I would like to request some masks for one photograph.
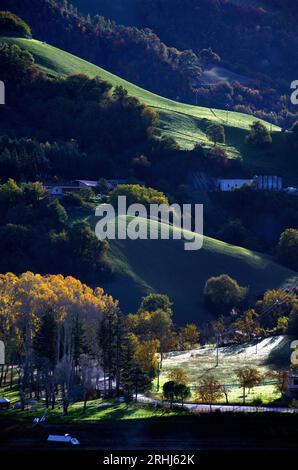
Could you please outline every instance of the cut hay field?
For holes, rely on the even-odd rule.
[[[169,353],[164,361],[161,376],[161,385],[168,380],[168,372],[176,368],[182,368],[187,374],[189,378],[189,383],[191,387],[196,387],[201,379],[211,374],[215,376],[221,384],[225,386],[228,391],[228,396],[230,403],[241,403],[243,398],[243,391],[239,386],[238,380],[236,374],[236,370],[241,367],[250,366],[257,368],[263,377],[263,383],[259,386],[255,387],[251,392],[247,393],[246,400],[247,404],[252,403],[257,399],[261,399],[264,404],[268,403],[280,398],[280,394],[276,390],[273,380],[271,376],[272,372],[282,366],[289,367],[291,350],[290,347],[290,338],[286,336],[268,337],[257,343],[250,343],[243,345],[237,345],[219,348],[219,364],[216,368],[216,350],[215,345],[210,345],[189,351]],[[192,390],[192,396],[195,397],[195,390]],[[220,401],[225,403],[225,397]]]
[[[17,44],[21,47],[27,49],[34,57],[37,65],[45,72],[52,75],[66,75],[78,73],[84,73],[91,77],[98,75],[103,79],[109,81],[114,86],[123,86],[129,94],[138,98],[144,103],[156,109],[160,117],[160,129],[163,134],[174,138],[182,148],[191,149],[197,142],[208,147],[212,145],[206,135],[206,127],[210,121],[222,123],[226,130],[226,145],[223,146],[231,158],[240,157],[256,172],[262,171],[268,174],[278,174],[289,178],[292,185],[292,168],[295,163],[286,152],[284,144],[284,137],[279,127],[266,123],[267,127],[273,131],[273,145],[269,151],[257,151],[249,148],[243,143],[250,126],[255,119],[253,116],[245,114],[223,110],[189,105],[173,101],[157,95],[141,88],[105,70],[71,54],[42,42],[35,40],[8,37],[10,38],[0,38],[0,40],[9,43]]]

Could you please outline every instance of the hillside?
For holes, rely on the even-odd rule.
[[[138,26],[140,23],[140,19],[138,16],[138,0],[125,0],[125,2],[117,0],[113,0],[113,3],[109,0],[74,0],[72,3],[78,7],[80,11],[84,12],[86,14],[93,14],[91,15],[99,14],[105,16],[114,20],[120,23],[130,25],[134,25]]]
[[[47,73],[54,75],[67,75],[77,73],[84,73],[91,77],[98,75],[103,79],[111,82],[114,86],[121,85],[126,89],[130,95],[135,96],[158,111],[160,116],[160,128],[163,134],[174,138],[182,148],[191,149],[195,144],[200,143],[205,146],[213,145],[207,138],[205,131],[208,122],[220,122],[225,126],[226,134],[226,143],[223,147],[231,158],[242,158],[249,168],[256,173],[278,174],[287,178],[285,183],[294,184],[293,175],[293,170],[295,166],[295,161],[285,145],[285,139],[279,127],[266,123],[267,127],[273,131],[273,145],[268,151],[251,149],[244,142],[249,127],[256,118],[246,114],[189,105],[167,99],[143,89],[112,74],[105,70],[64,51],[36,40],[16,38],[1,38],[5,42],[17,44],[21,47],[27,49],[35,58],[37,66]]]
[[[267,288],[277,287],[293,277],[294,273],[272,262],[270,258],[205,237],[204,249],[198,252],[186,252],[180,241],[134,241],[119,241],[112,243],[111,260],[116,273],[114,281],[104,287],[116,297],[120,299],[121,305],[126,312],[135,310],[142,296],[151,291],[164,292],[172,298],[175,304],[176,320],[180,322],[197,320],[202,323],[210,318],[203,305],[202,290],[207,279],[215,274],[228,273],[242,284],[250,286],[252,295],[257,295]],[[183,136],[178,140],[182,144],[188,137],[192,143],[199,141],[207,142],[204,131],[205,119],[220,122],[228,117],[226,111],[214,110],[181,104],[161,97],[131,84],[87,62],[49,45],[33,40],[5,38],[5,41],[23,46],[34,55],[37,65],[51,75],[68,75],[72,73],[84,73],[90,76],[98,75],[103,79],[111,82],[114,86],[121,85],[126,88],[130,95],[137,96],[141,101],[159,110],[163,132],[168,135]],[[253,120],[251,116],[235,113],[229,113],[229,126],[226,126],[228,136],[236,143],[230,147],[231,154],[239,153],[249,126]],[[280,157],[276,162],[290,171]],[[258,160],[255,153],[255,164],[261,168],[262,160]],[[275,138],[283,138],[283,134],[276,129]],[[267,156],[260,152],[261,157],[266,160]],[[265,164],[262,171],[269,171]]]
[[[115,273],[114,281],[104,284],[105,289],[116,298],[120,299],[120,305],[126,313],[136,311],[142,297],[151,292],[165,293],[173,300],[174,304],[175,321],[181,324],[192,321],[198,322],[202,325],[211,318],[204,305],[203,298],[203,290],[206,280],[212,276],[226,273],[237,279],[240,284],[250,287],[251,296],[255,297],[267,289],[291,283],[296,277],[295,273],[273,262],[271,258],[242,248],[236,247],[205,236],[203,247],[200,251],[184,251],[184,240],[123,240],[111,241],[111,252],[110,257]],[[95,224],[94,218],[90,221]]]

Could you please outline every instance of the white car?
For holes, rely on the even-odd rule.
[[[69,443],[73,445],[79,445],[80,443],[78,439],[70,436],[69,434],[65,434],[64,436],[62,435],[49,435],[47,440],[48,442],[65,443]]]

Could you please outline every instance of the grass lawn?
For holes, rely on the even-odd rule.
[[[273,131],[273,143],[269,152],[251,149],[244,144],[244,140],[250,125],[256,118],[250,115],[222,110],[184,104],[157,95],[139,87],[99,67],[62,50],[56,48],[40,41],[21,38],[0,38],[5,42],[17,44],[21,47],[27,49],[35,58],[36,64],[44,71],[52,75],[67,75],[77,73],[84,73],[91,77],[98,75],[103,79],[109,81],[114,86],[123,86],[129,94],[138,98],[144,103],[156,109],[160,117],[160,129],[163,134],[174,137],[182,148],[191,149],[197,142],[208,147],[212,145],[206,135],[206,126],[210,121],[224,124],[227,138],[224,147],[231,158],[243,158],[246,163],[255,173],[262,172],[268,174],[277,174],[286,178],[286,184],[296,184],[296,180],[293,176],[294,161],[284,142],[285,137],[280,131],[279,127],[265,123],[267,127]]]
[[[201,379],[209,375],[213,375],[218,379],[221,384],[227,386],[229,403],[242,403],[243,395],[243,391],[239,386],[236,371],[239,367],[250,366],[257,368],[264,378],[262,384],[256,387],[246,394],[246,403],[251,404],[255,399],[260,398],[264,404],[268,404],[280,398],[280,393],[277,392],[271,376],[272,372],[283,363],[289,367],[290,359],[290,337],[282,336],[267,338],[259,342],[256,350],[256,344],[239,345],[220,348],[219,357],[219,364],[216,368],[216,351],[215,346],[207,346],[190,351],[173,353],[169,354],[164,361],[162,371],[160,378],[161,387],[168,379],[168,372],[176,368],[181,368],[188,374],[190,387],[198,386]],[[156,384],[154,384],[153,391],[153,395],[157,397],[161,395],[156,393]],[[195,398],[195,391],[192,391],[192,398]],[[226,403],[225,396],[220,402]],[[278,357],[279,365],[274,364]]]
[[[165,417],[169,417],[177,415],[181,415],[179,412],[143,404],[114,404],[108,401],[102,401],[98,400],[89,403],[86,411],[84,412],[82,403],[78,403],[74,404],[69,407],[68,416],[63,416],[62,406],[57,407],[53,410],[46,410],[41,408],[29,411],[12,410],[0,411],[0,423],[9,419],[16,421],[27,423],[31,423],[36,416],[40,418],[46,413],[46,424],[74,423],[87,422],[110,421],[128,420],[135,419],[148,419]],[[185,410],[182,414],[187,414]]]

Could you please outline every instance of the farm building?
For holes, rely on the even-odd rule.
[[[281,177],[275,176],[260,175],[250,179],[218,179],[217,184],[218,182],[218,190],[223,191],[232,191],[240,188],[244,186],[251,186],[255,189],[260,190],[264,190],[281,191],[283,183]]]
[[[254,184],[254,179],[218,179],[218,189],[221,191],[232,191],[236,189],[238,189],[246,185],[250,186]]]
[[[57,198],[63,197],[64,194],[68,192],[78,192],[84,189],[91,189],[96,191],[98,185],[98,181],[92,180],[76,180],[68,184],[64,184],[52,186],[49,185],[45,186],[48,191],[52,197]],[[110,191],[114,190],[118,185],[127,183],[125,179],[110,179],[106,180],[108,189]],[[143,186],[146,184],[142,181],[138,181],[135,183]]]
[[[245,186],[250,186],[256,190],[264,190],[281,191],[283,186],[282,178],[277,176],[269,176],[263,175],[255,176],[252,178],[216,178],[211,176],[205,172],[191,172],[188,176],[188,183],[194,191],[198,191],[207,192],[220,191],[224,192],[236,190]]]

